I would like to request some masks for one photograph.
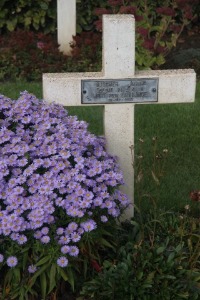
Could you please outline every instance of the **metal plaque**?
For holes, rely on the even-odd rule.
[[[158,102],[158,78],[136,78],[132,79],[110,79],[88,80],[81,80],[81,102],[84,104],[102,104],[107,103],[105,104],[116,103],[135,103],[154,102]]]

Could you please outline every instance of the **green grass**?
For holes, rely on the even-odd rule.
[[[136,105],[135,112],[135,155],[139,154],[141,145],[139,138],[145,139],[142,148],[144,158],[142,162],[144,173],[144,179],[139,185],[135,183],[135,200],[138,204],[138,199],[142,200],[145,205],[148,203],[150,198],[145,195],[150,195],[161,205],[167,208],[180,208],[190,201],[189,196],[190,191],[196,189],[200,189],[200,171],[199,167],[200,147],[200,82],[198,82],[195,103],[188,104],[152,105]],[[71,115],[77,114],[78,118],[89,122],[89,130],[96,134],[103,134],[103,111],[101,107],[71,107],[67,109]],[[152,159],[152,137],[158,137],[157,143],[158,147],[162,153],[162,149],[167,148],[169,152],[168,158],[164,170],[163,175],[158,185],[153,178],[151,173],[153,164]],[[34,83],[19,82],[15,83],[8,83],[0,84],[0,93],[17,100],[20,91],[26,90],[36,95],[37,97],[42,98],[42,87],[40,83]]]
[[[146,168],[146,177],[143,183],[143,193],[152,195],[162,206],[179,208],[190,202],[189,195],[192,190],[196,189],[200,189],[200,168],[198,164],[200,155],[200,83],[198,81],[195,102],[190,104],[152,105],[137,105],[135,112],[136,119],[135,128],[135,153],[139,153],[140,145],[139,138],[143,138],[144,142],[143,146],[144,150],[144,165]],[[157,145],[160,150],[166,147],[169,151],[167,162],[165,166],[165,172],[163,178],[161,178],[159,187],[154,181],[151,174],[152,166],[152,137],[158,137]],[[147,201],[148,197],[141,201]]]

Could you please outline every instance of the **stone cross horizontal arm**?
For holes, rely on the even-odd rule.
[[[133,15],[103,15],[103,61],[102,59],[103,68],[102,72],[80,73],[57,73],[43,74],[43,96],[45,100],[57,102],[65,106],[75,106],[88,105],[81,103],[82,93],[83,93],[81,85],[83,80],[114,80],[144,78],[144,79],[153,78],[158,78],[158,99],[157,103],[182,103],[193,102],[195,97],[196,75],[194,70],[189,70],[143,71],[139,71],[135,72],[135,21]],[[132,156],[130,148],[134,146],[134,107],[135,103],[128,103],[110,104],[104,103],[104,131],[107,142],[107,151],[114,155],[118,156],[120,165],[123,172],[126,185],[122,188],[128,195],[133,203],[134,185],[134,171],[132,165]],[[133,215],[133,209],[125,213],[128,218]],[[91,105],[102,105],[100,103]]]

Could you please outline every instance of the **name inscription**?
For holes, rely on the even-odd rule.
[[[154,102],[158,102],[158,78],[136,78],[132,79],[111,79],[89,80],[81,80],[81,94],[82,98],[81,100],[83,104],[87,104],[120,103],[133,103]]]

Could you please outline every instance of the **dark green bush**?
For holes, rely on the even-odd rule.
[[[4,33],[18,29],[41,31],[45,33],[54,32],[56,31],[57,21],[57,0],[14,0],[16,1],[8,0],[0,0],[0,32]],[[93,13],[94,9],[100,5],[107,1],[105,0],[84,0],[86,1],[77,0],[77,31],[79,34],[82,30],[86,31],[94,29],[94,22],[97,18]]]
[[[97,7],[104,5],[106,5],[107,0],[76,0],[77,6],[77,33],[81,33],[83,31],[93,31],[95,30],[95,26],[94,22],[98,19],[97,18],[94,14],[94,9]]]
[[[46,33],[50,32],[54,32],[56,28],[56,6],[57,0],[18,0],[14,1],[10,0],[0,0],[0,31],[3,32],[12,31],[18,28],[24,29],[41,30],[41,29]]]
[[[116,247],[118,253],[104,260],[102,270],[90,281],[85,283],[82,290],[82,295],[90,297],[86,299],[111,300],[130,300],[150,300],[189,299],[194,300],[200,298],[200,264],[199,260],[200,256],[200,238],[199,231],[200,227],[199,220],[191,218],[186,215],[180,215],[172,213],[155,212],[152,214],[142,215],[143,221],[140,216],[136,216],[136,220],[123,226],[124,231],[115,233],[119,243]]]

